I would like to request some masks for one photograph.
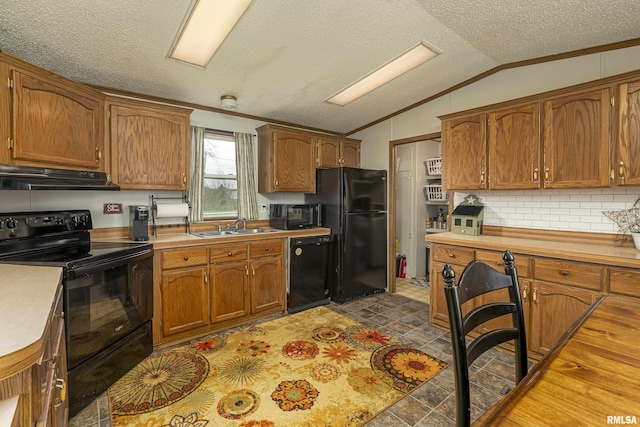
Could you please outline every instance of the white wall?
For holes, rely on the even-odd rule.
[[[20,191],[0,190],[0,212],[14,212],[25,211],[75,209],[90,209],[92,216],[94,228],[103,228],[128,226],[129,219],[128,205],[150,205],[150,196],[163,197],[181,197],[182,192],[160,191],[133,191],[129,190],[116,192],[110,191]],[[255,129],[266,123],[225,114],[199,110],[194,110],[191,116],[191,125],[221,130],[256,134]],[[267,207],[272,203],[301,203],[305,200],[303,194],[288,193],[258,194],[258,204]],[[103,203],[122,203],[124,213],[119,215],[103,215]],[[159,219],[157,223],[181,223],[180,219]],[[263,219],[268,218],[268,210],[262,209],[258,216]]]
[[[362,140],[362,168],[388,169],[389,141],[441,131],[441,124],[438,116],[530,95],[640,69],[640,46],[620,50],[511,69],[500,72],[350,136]],[[485,224],[495,225],[611,233],[617,231],[616,226],[603,216],[601,211],[630,208],[640,193],[639,189],[620,190],[616,189],[596,190],[553,190],[510,192],[478,192],[486,205]],[[454,202],[458,203],[464,195],[456,194]]]

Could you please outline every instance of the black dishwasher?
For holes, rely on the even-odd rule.
[[[332,258],[334,235],[294,238],[290,238],[288,277],[289,281],[288,294],[288,313],[295,313],[311,308],[329,303],[329,290],[328,281],[331,276],[332,266]]]

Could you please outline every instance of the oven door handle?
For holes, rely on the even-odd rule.
[[[71,280],[79,276],[98,270],[103,271],[111,269],[121,265],[149,258],[153,256],[153,249],[148,249],[124,256],[119,256],[115,255],[112,257],[91,263],[84,264],[66,269],[66,277]]]

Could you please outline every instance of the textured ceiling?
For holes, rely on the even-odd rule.
[[[91,84],[219,108],[219,96],[229,94],[238,97],[238,112],[338,132],[347,132],[383,117],[501,64],[636,38],[640,37],[640,0],[568,0],[558,1],[472,0],[323,0],[311,2],[296,0],[254,0],[205,70],[167,59],[167,54],[190,5],[190,0],[4,0],[0,17],[0,50],[69,78]],[[439,56],[367,95],[343,107],[323,102],[328,97],[414,45],[422,39],[442,52]]]

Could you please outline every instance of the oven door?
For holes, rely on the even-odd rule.
[[[66,270],[64,283],[65,295],[64,304],[66,316],[66,329],[68,364],[70,370],[127,336],[144,324],[151,321],[153,310],[152,298],[153,286],[153,251],[147,250],[140,253],[122,257],[115,255],[108,260],[84,266],[80,266]]]

